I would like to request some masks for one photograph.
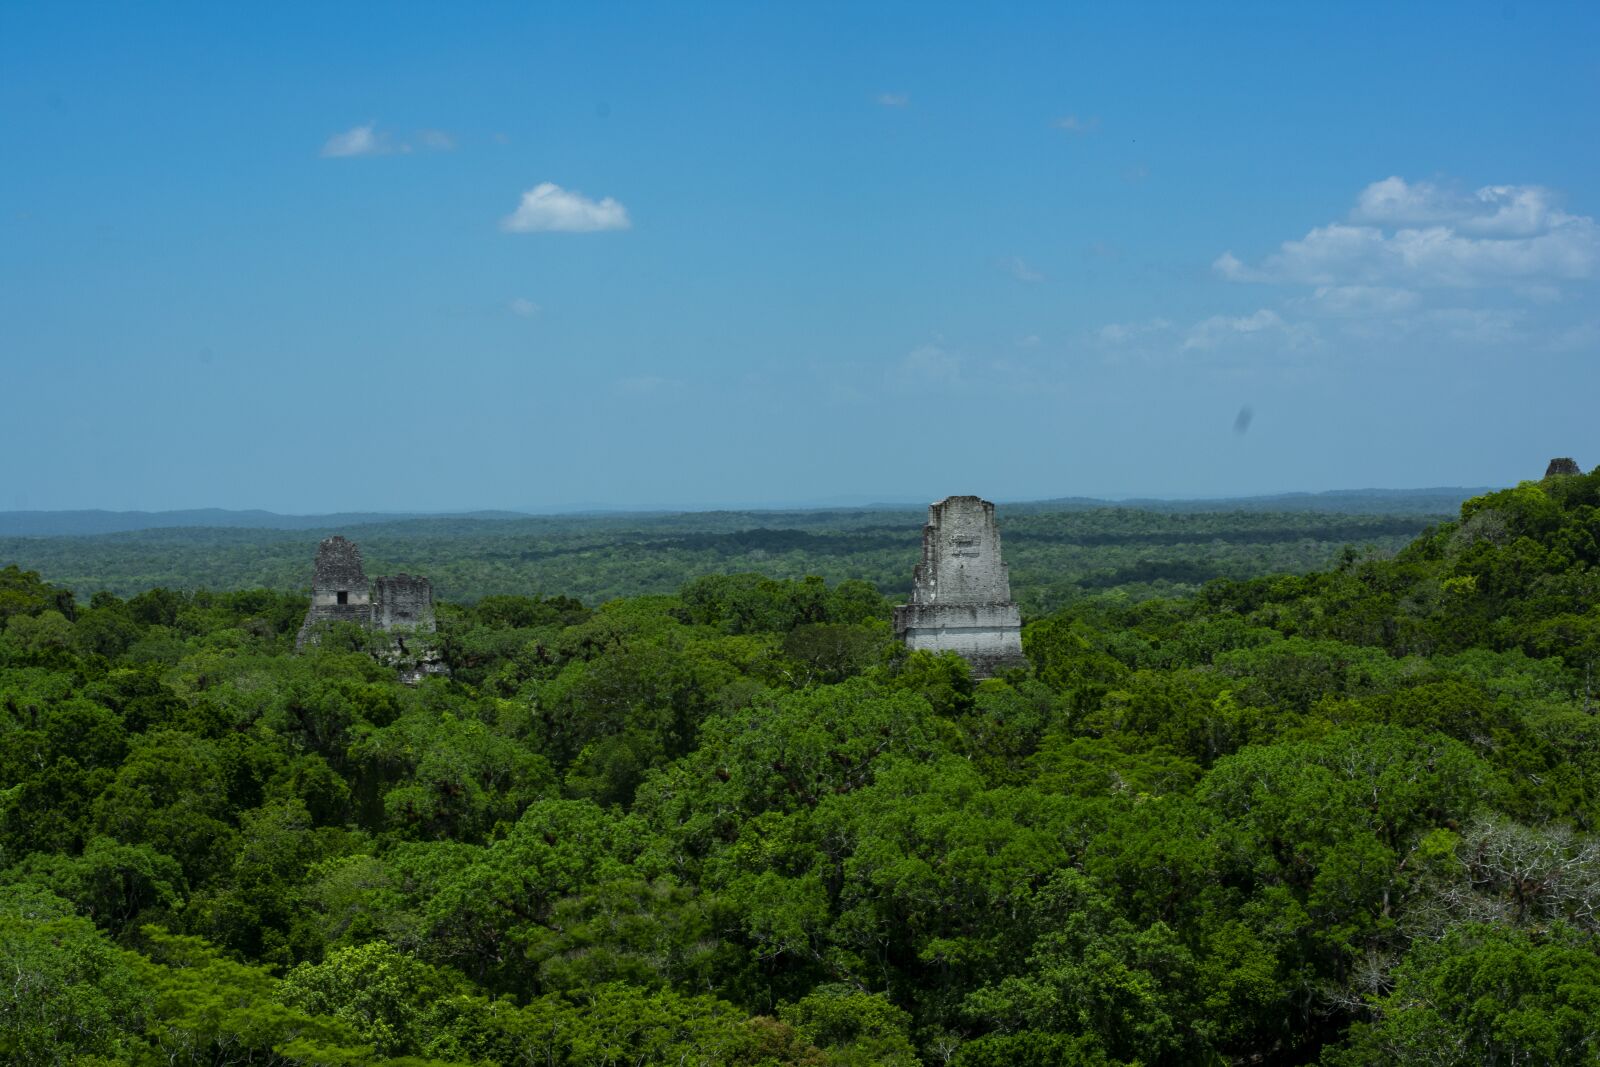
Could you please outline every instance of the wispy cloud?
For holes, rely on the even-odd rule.
[[[1337,317],[1391,315],[1414,310],[1421,301],[1421,294],[1414,290],[1394,287],[1349,285],[1351,286],[1318,286],[1308,298],[1291,301],[1292,306],[1310,314]]]
[[[1046,280],[1044,275],[1035,269],[1020,257],[1013,256],[1004,258],[998,262],[999,268],[1009,274],[1018,281],[1029,283],[1038,283]]]
[[[1409,183],[1398,176],[1370,184],[1360,195],[1350,217],[1356,221],[1399,226],[1447,224],[1464,233],[1508,237],[1537,235],[1573,218],[1558,210],[1552,191],[1539,186],[1496,185],[1483,187],[1468,195],[1428,182]]]
[[[1100,125],[1100,120],[1097,116],[1083,117],[1073,114],[1068,114],[1055,119],[1051,125],[1056,129],[1074,135],[1083,135],[1097,132]]]
[[[910,102],[909,94],[902,92],[881,92],[875,96],[875,102],[882,107],[895,108],[906,108]]]
[[[457,143],[453,135],[446,131],[435,129],[425,129],[417,132],[416,140],[420,147],[432,151],[451,151],[456,148]]]
[[[1296,348],[1310,341],[1314,335],[1309,326],[1285,321],[1277,312],[1269,309],[1261,309],[1248,316],[1214,315],[1194,325],[1187,333],[1181,346],[1182,351],[1213,349],[1244,338],[1267,340],[1285,347]]]
[[[508,302],[507,309],[514,315],[524,318],[536,317],[542,310],[541,306],[535,302],[526,298],[519,297]]]
[[[350,158],[390,154],[396,150],[391,137],[386,133],[377,132],[373,121],[330,136],[321,149],[321,156],[325,158]]]
[[[1121,345],[1171,331],[1172,324],[1164,318],[1154,318],[1146,321],[1123,323],[1110,323],[1100,328],[1096,335],[1101,342],[1112,345]]]
[[[1282,287],[1289,292],[1272,305],[1221,312],[1172,329],[1162,320],[1107,324],[1088,342],[1109,360],[1201,358],[1221,368],[1258,369],[1267,363],[1306,369],[1312,361],[1284,357],[1314,351],[1388,359],[1453,354],[1476,349],[1487,352],[1574,351],[1593,346],[1600,329],[1582,319],[1583,301],[1600,281],[1600,228],[1593,218],[1562,208],[1558,196],[1541,185],[1492,185],[1465,192],[1443,182],[1411,182],[1393,176],[1360,189],[1346,217],[1315,229],[1251,263],[1228,251],[1215,259],[1212,269],[1224,279]]]
[[[889,376],[891,384],[901,389],[918,391],[953,388],[962,385],[962,360],[960,356],[938,345],[928,344],[916,347],[891,368]]]
[[[1600,230],[1593,218],[1560,211],[1549,191],[1537,186],[1486,186],[1470,194],[1455,193],[1435,184],[1392,177],[1365,187],[1350,214],[1353,222],[1334,222],[1312,229],[1304,238],[1286,241],[1254,267],[1229,251],[1214,260],[1214,270],[1228,280],[1337,287],[1463,288],[1526,286],[1531,283],[1588,280],[1600,277]]]
[[[501,220],[501,228],[508,232],[593,232],[630,229],[631,223],[626,208],[610,196],[597,201],[549,182],[543,182],[524,193],[516,210]]]
[[[320,155],[325,158],[352,158],[412,153],[417,146],[426,151],[451,151],[457,146],[454,137],[446,131],[435,129],[419,130],[411,140],[400,140],[389,132],[378,129],[374,120],[333,135],[323,145]]]

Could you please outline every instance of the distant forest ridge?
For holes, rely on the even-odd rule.
[[[686,582],[705,575],[756,573],[775,579],[815,576],[833,582],[867,580],[886,596],[905,596],[920,549],[921,508],[540,516],[490,520],[472,517],[397,518],[292,529],[204,526],[172,527],[67,536],[0,536],[0,566],[14,562],[86,597],[103,590],[128,597],[148,588],[305,591],[319,539],[340,532],[360,543],[369,573],[426,574],[441,599],[465,603],[504,593],[576,597],[591,605],[619,597],[674,593]],[[1215,577],[1242,579],[1270,573],[1303,573],[1329,566],[1350,553],[1388,555],[1459,511],[1456,498],[1329,496],[1321,509],[1302,506],[1163,509],[1064,502],[1001,506],[1000,518],[1014,596],[1027,616],[1047,613],[1084,596],[1111,594],[1137,599],[1188,594]],[[1353,509],[1335,511],[1329,500]]]
[[[812,514],[834,520],[842,513],[919,511],[921,504],[888,503],[850,507],[712,509],[675,511],[651,510],[578,510],[545,514],[507,510],[452,512],[348,512],[291,516],[258,509],[234,510],[215,508],[162,511],[60,510],[0,511],[0,537],[88,536],[155,529],[196,528],[306,531],[427,520],[474,520],[488,522],[540,518],[568,520],[581,517],[635,521],[642,517],[733,515],[770,517]],[[1042,512],[1124,508],[1168,512],[1321,512],[1370,515],[1392,514],[1453,516],[1464,500],[1491,491],[1491,487],[1438,487],[1413,489],[1356,489],[1211,499],[1134,498],[1118,500],[1084,497],[1071,497],[1000,504],[1003,511]]]

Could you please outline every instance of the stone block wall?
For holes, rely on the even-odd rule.
[[[425,577],[401,574],[373,579],[374,592],[373,623],[379,630],[406,630],[414,632],[431,632],[436,628],[430,580]]]
[[[314,567],[312,598],[305,620],[297,636],[296,648],[303,647],[311,637],[312,631],[317,624],[327,622],[348,622],[367,627],[371,622],[371,597],[360,551],[357,545],[343,537],[335,535],[320,542]]]
[[[908,647],[936,652],[954,651],[968,661],[976,677],[987,677],[1008,666],[1017,665],[1024,661],[1020,638],[1021,623],[1020,612],[1016,604],[905,605],[896,610],[895,621],[896,631]]]
[[[970,662],[976,676],[983,677],[1024,660],[1020,639],[1021,615],[1011,598],[1008,569],[1002,558],[999,530],[994,515],[994,504],[974,496],[951,496],[930,506],[928,523],[924,526],[921,562],[914,569],[911,602],[895,609],[895,632],[909,648],[957,652]]]
[[[358,545],[338,535],[323,540],[319,545],[314,570],[311,604],[296,640],[297,649],[315,639],[313,631],[320,623],[345,622],[380,631],[431,632],[436,628],[430,581],[424,577],[405,574],[379,577],[368,583]]]

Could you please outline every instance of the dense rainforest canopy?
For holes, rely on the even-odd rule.
[[[870,581],[888,596],[907,594],[927,510],[903,508],[488,518],[355,516],[359,524],[287,528],[161,527],[91,535],[4,535],[21,513],[0,514],[0,560],[35,570],[87,597],[102,590],[128,597],[158,586],[176,590],[261,588],[301,592],[320,538],[338,533],[359,541],[370,573],[425,573],[444,599],[468,601],[509,593],[576,597],[591,605],[619,597],[675,593],[694,577],[758,572],[769,577]],[[1339,494],[1271,502],[1284,510],[1266,510],[1238,500],[1229,511],[1189,501],[1184,512],[1154,507],[1086,507],[1060,502],[1003,505],[999,511],[1015,592],[1024,611],[1043,615],[1085,595],[1115,589],[1135,598],[1189,594],[1211,578],[1312,571],[1327,566],[1347,544],[1395,552],[1428,526],[1452,516],[1469,494]]]
[[[441,608],[438,650],[453,675],[403,687],[361,630],[334,628],[306,655],[291,652],[306,599],[279,591],[72,593],[13,565],[0,574],[0,1056],[13,1063],[372,1063],[866,1065],[1600,1063],[1600,471],[1479,496],[1395,554],[1346,553],[1331,570],[1212,583],[1183,598],[1082,597],[1026,623],[1027,668],[976,683],[960,659],[903,651],[888,630],[889,601],[869,581],[717,575],[591,608],[571,598],[495,595]]]

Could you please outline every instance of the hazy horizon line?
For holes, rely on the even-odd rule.
[[[548,505],[396,508],[369,507],[328,510],[281,510],[265,507],[224,507],[213,505],[150,508],[70,507],[2,509],[0,515],[60,515],[64,514],[155,515],[213,512],[230,515],[258,514],[284,518],[366,515],[390,517],[466,517],[488,515],[529,516],[596,514],[650,514],[731,511],[785,511],[922,507],[945,497],[849,495],[841,497],[798,500],[693,501],[685,503],[630,503],[572,502]],[[1488,491],[1496,486],[1437,485],[1388,487],[1370,486],[1191,495],[1184,494],[1138,493],[1123,495],[1072,494],[983,497],[1000,506],[1063,502],[1140,503],[1206,503],[1300,497],[1373,494],[1378,495],[1432,494]]]

